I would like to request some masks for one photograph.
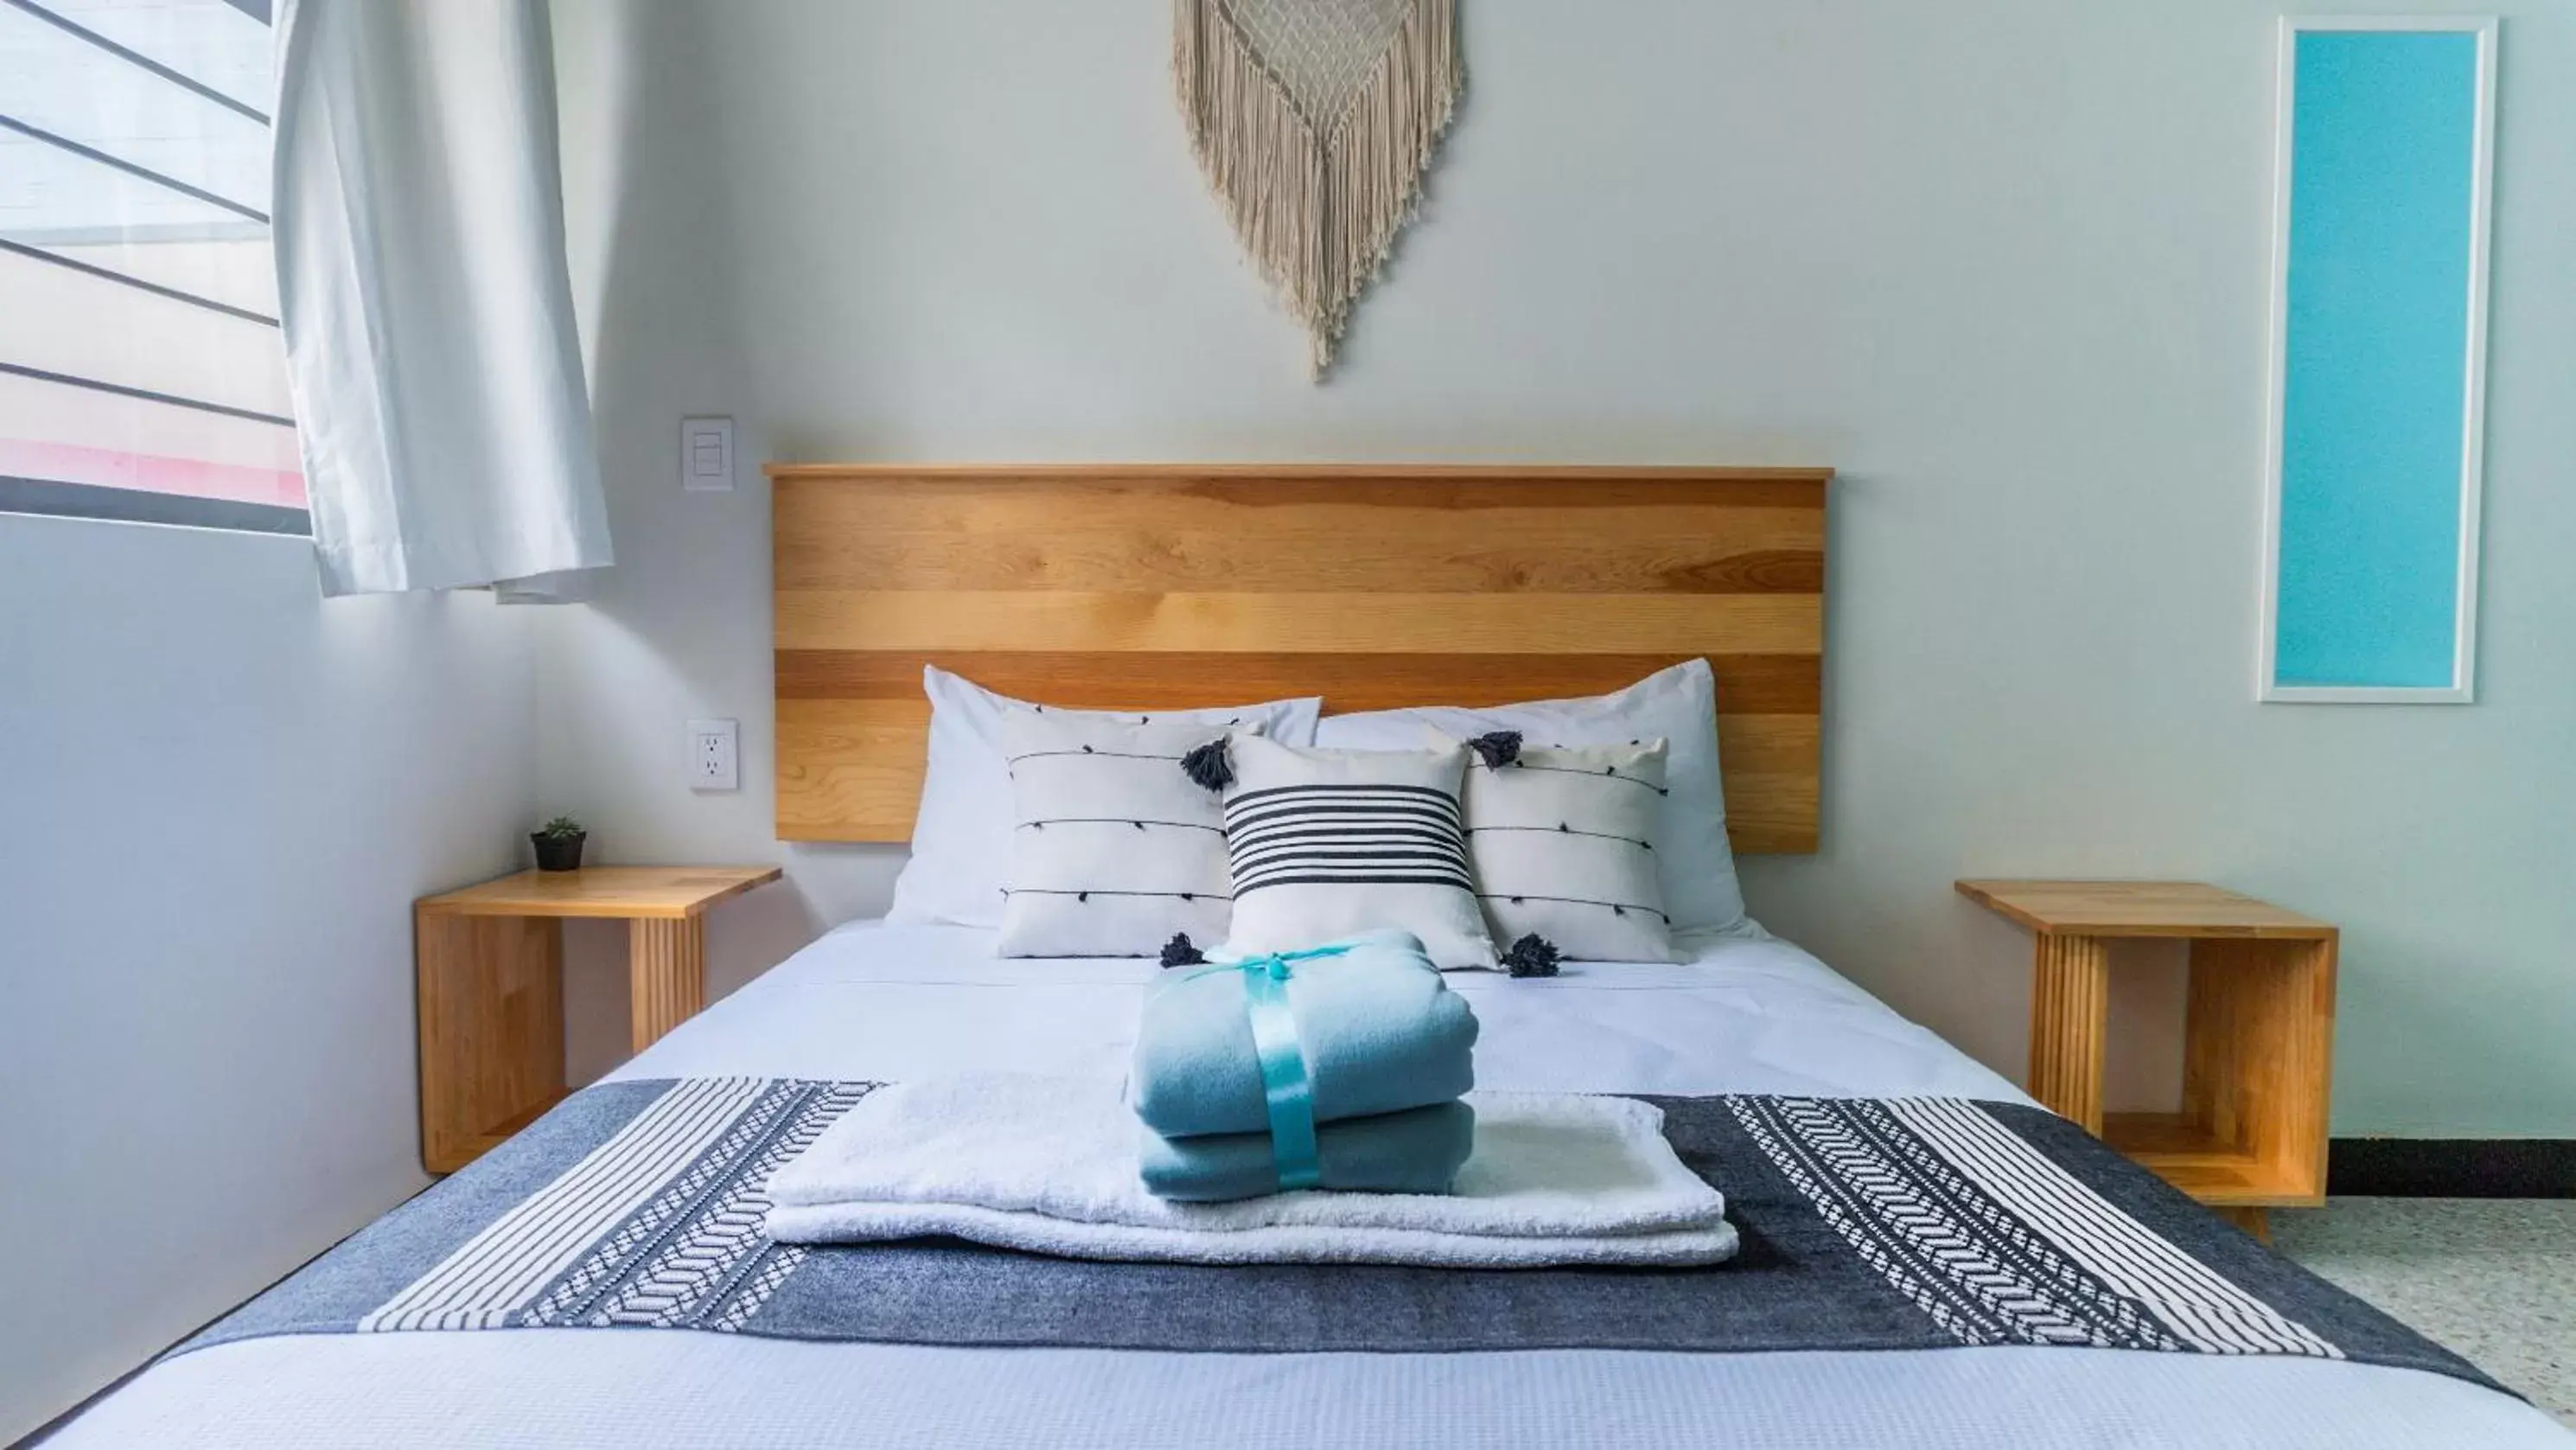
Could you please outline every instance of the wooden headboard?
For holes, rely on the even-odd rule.
[[[1332,712],[1435,703],[1478,704],[1606,692],[1679,660],[1705,655],[1715,668],[1728,823],[1738,852],[1812,852],[1818,833],[1820,693],[1827,469],[1654,469],[1378,466],[1018,466],[774,465],[777,831],[782,840],[908,841],[922,777],[927,719],[919,671],[929,661],[1008,695],[1080,707],[1176,708],[1320,693]]]

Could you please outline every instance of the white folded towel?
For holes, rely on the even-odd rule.
[[[1737,1244],[1720,1195],[1683,1165],[1661,1135],[1661,1110],[1626,1098],[1480,1092],[1467,1098],[1477,1111],[1476,1146],[1449,1196],[1304,1191],[1217,1204],[1171,1203],[1147,1194],[1136,1175],[1136,1123],[1117,1082],[1004,1075],[954,1075],[889,1086],[870,1093],[769,1180],[768,1234],[779,1242],[821,1244],[947,1235],[998,1246],[1078,1258],[1213,1263],[1327,1262],[1469,1267],[1708,1264],[1730,1258]]]

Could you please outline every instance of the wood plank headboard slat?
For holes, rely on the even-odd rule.
[[[1826,469],[1471,468],[1466,466],[774,465],[778,835],[789,840],[907,841],[917,801],[927,720],[919,670],[932,662],[1006,694],[1080,707],[1176,708],[1320,693],[1329,712],[1584,695],[1609,691],[1684,658],[1707,656],[1716,672],[1730,831],[1740,852],[1813,851],[1818,823]]]

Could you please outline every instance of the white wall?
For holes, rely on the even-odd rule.
[[[525,624],[484,596],[321,600],[306,539],[0,514],[0,1189],[0,1240],[10,1247],[0,1310],[0,1442],[11,1441],[388,1208],[427,1182],[418,1163],[410,899],[511,866],[531,789],[533,691]]]
[[[2276,0],[1624,0],[1473,0],[1464,20],[1472,89],[1423,213],[1325,387],[1302,382],[1296,331],[1268,311],[1186,156],[1166,78],[1168,6],[1149,3],[558,0],[575,239],[599,354],[600,427],[621,563],[593,611],[547,621],[548,788],[628,859],[787,859],[800,895],[717,917],[719,975],[739,981],[820,922],[882,907],[894,853],[781,848],[770,836],[766,495],[682,495],[672,461],[682,413],[732,412],[755,459],[1472,459],[1835,464],[1824,851],[1747,865],[1756,912],[1983,1059],[2017,1072],[2025,1051],[2026,944],[1951,894],[1954,876],[2003,873],[2203,876],[2345,924],[2337,1131],[2575,1135],[2576,905],[2567,822],[2576,818],[2576,571],[2567,568],[2576,450],[2576,9],[2548,0],[2505,4],[2481,703],[2469,709],[2258,707],[2251,702]],[[748,786],[737,798],[690,797],[679,778],[683,718],[740,716]]]

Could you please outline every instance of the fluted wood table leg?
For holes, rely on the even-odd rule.
[[[630,975],[632,1047],[638,1053],[704,1007],[705,989],[703,919],[693,916],[682,918],[639,918],[630,922]]]
[[[2044,934],[2037,938],[2028,1090],[2039,1102],[2098,1136],[2103,1132],[2103,1092],[2108,1000],[2108,951],[2105,939],[2076,935]]]

